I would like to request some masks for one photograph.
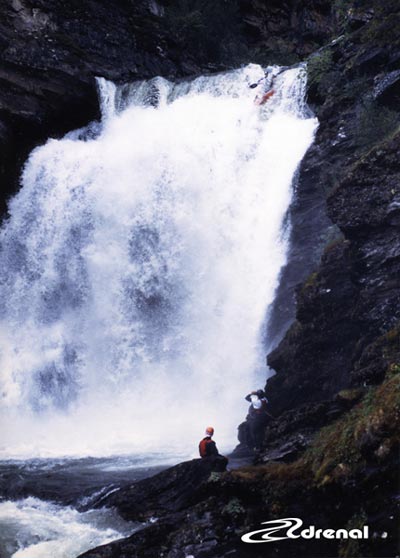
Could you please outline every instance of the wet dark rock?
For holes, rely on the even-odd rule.
[[[355,385],[370,385],[379,384],[383,380],[389,366],[400,361],[400,350],[398,328],[394,328],[386,334],[376,339],[364,348],[358,360],[355,361],[352,373],[352,383]]]
[[[396,179],[400,169],[400,165],[396,156],[399,147],[400,139],[398,135],[378,145],[361,158],[331,194],[328,199],[328,209],[330,216],[347,236],[352,238],[356,235],[362,236],[359,243],[365,244],[365,235],[375,236],[379,227],[390,226],[395,213],[400,213],[400,193],[397,187]],[[393,222],[394,227],[399,223]]]
[[[389,56],[389,52],[385,49],[381,47],[378,47],[373,49],[369,49],[358,56],[354,62],[354,66],[356,67],[359,72],[369,72],[367,73],[375,72],[381,68],[381,65],[386,63]]]
[[[293,325],[281,343],[268,357],[268,364],[279,373],[269,379],[267,386],[267,394],[271,407],[271,412],[277,416],[284,410],[300,406],[306,403],[325,400],[350,384],[349,372],[352,355],[354,349],[349,340],[357,338],[360,325],[352,317],[352,308],[356,292],[349,273],[350,264],[348,243],[338,241],[324,254],[318,275],[313,274],[298,292],[298,301],[297,320]]]
[[[290,436],[281,441],[278,446],[274,448],[267,445],[267,447],[256,459],[256,463],[266,463],[272,461],[288,463],[296,460],[304,450],[308,447],[312,437],[311,433],[308,435],[297,433]]]
[[[359,8],[351,6],[347,11],[348,25],[352,30],[356,30],[363,26],[367,23],[371,21],[375,15],[375,12],[373,8],[367,9]]]
[[[298,196],[292,211],[293,234],[289,265],[284,270],[271,325],[274,349],[267,360],[276,373],[265,387],[274,418],[265,428],[262,449],[254,456],[259,465],[215,476],[198,460],[182,464],[152,478],[126,486],[96,501],[95,506],[115,506],[126,519],[149,521],[154,514],[159,520],[128,538],[87,552],[85,557],[137,557],[201,558],[265,556],[265,545],[246,545],[240,541],[241,534],[259,528],[260,522],[279,517],[302,517],[306,523],[328,528],[369,525],[373,536],[365,546],[350,547],[344,542],[294,540],[273,548],[274,555],[284,558],[318,556],[395,556],[399,441],[396,433],[395,378],[400,369],[399,260],[400,193],[399,188],[400,11],[397,0],[356,2],[349,6],[324,0],[286,2],[249,0],[229,3],[229,18],[209,17],[218,2],[202,2],[206,10],[180,13],[173,2],[117,2],[111,5],[100,0],[61,3],[53,1],[3,0],[0,40],[0,143],[3,148],[0,167],[8,192],[15,190],[19,169],[29,149],[50,135],[59,135],[99,117],[94,76],[122,81],[158,75],[176,77],[233,67],[245,61],[288,64],[309,56],[309,100],[321,123],[314,143],[299,169]],[[21,496],[30,493],[21,479],[9,477]],[[246,452],[245,426],[240,425],[241,452]],[[282,340],[283,332],[292,321],[296,296],[296,319]]]
[[[280,57],[280,63],[288,63],[296,61],[299,57],[303,58],[314,50],[316,44],[322,44],[331,38],[335,22],[335,16],[330,2],[325,0],[299,1],[294,2],[271,0],[263,2],[248,0],[242,0],[241,7],[246,29],[257,45],[263,57],[270,58],[274,61]],[[285,56],[286,62],[281,59]]]
[[[295,317],[296,299],[296,290],[299,284],[318,266],[323,248],[330,241],[338,236],[338,230],[332,223],[326,213],[326,195],[319,183],[321,153],[318,146],[313,145],[310,149],[303,160],[296,180],[294,200],[289,210],[288,218],[291,228],[287,261],[281,273],[279,284],[264,335],[268,350],[276,348]]]
[[[392,104],[399,100],[400,96],[400,70],[397,70],[390,72],[377,80],[377,83],[373,91],[373,98],[379,100],[383,104]]]
[[[7,140],[7,147],[0,154],[2,212],[8,195],[17,189],[20,169],[29,151],[49,137],[58,137],[99,117],[95,79],[98,75],[119,83],[157,76],[174,78],[236,67],[251,60],[269,63],[293,57],[298,60],[329,35],[331,18],[328,0],[314,0],[311,6],[303,0],[294,6],[289,2],[282,3],[270,0],[265,5],[253,0],[217,3],[212,0],[176,3],[167,1],[116,1],[112,5],[104,0],[72,0],[65,4],[52,0],[1,0],[0,45],[0,144]]]
[[[106,471],[108,459],[89,458],[62,460],[39,460],[7,462],[0,463],[0,498],[7,500],[16,500],[33,497],[66,505],[71,505],[79,508],[90,507],[94,494],[97,494],[96,501],[114,489],[129,486],[141,479],[155,474],[164,468],[160,467],[141,467],[139,463],[137,467],[117,471]]]
[[[134,521],[142,521],[168,513],[180,511],[194,502],[202,484],[207,480],[215,469],[215,464],[207,459],[193,459],[192,461],[184,462],[154,476],[138,482],[129,487],[125,487],[114,492],[105,498],[100,498],[98,502],[91,502],[91,507],[115,507],[123,518]]]
[[[351,408],[357,401],[355,394],[335,398],[333,401],[324,401],[304,405],[284,412],[276,419],[270,421],[266,427],[261,451],[249,452],[249,447],[247,433],[247,422],[242,423],[239,427],[238,437],[240,444],[234,451],[232,455],[236,456],[247,455],[252,455],[255,463],[265,463],[271,461],[291,462],[298,458],[309,445],[315,433],[323,426],[329,424]]]
[[[172,515],[169,519],[162,522],[158,522],[137,532],[131,537],[92,549],[79,556],[79,558],[145,558],[155,556],[154,551],[154,546],[158,544],[159,552],[161,553],[170,532],[175,527],[177,523],[183,519],[183,513],[176,515]]]
[[[372,391],[354,390],[340,393],[341,410],[352,409],[339,415],[332,424],[316,432],[309,438],[293,434],[292,443],[281,446],[281,452],[275,452],[274,460],[269,459],[273,452],[266,443],[264,457],[258,466],[244,467],[218,476],[200,484],[194,498],[187,500],[183,510],[160,509],[158,520],[130,537],[92,550],[82,555],[86,558],[160,556],[183,558],[191,555],[209,558],[235,556],[264,558],[266,550],[263,545],[247,545],[241,541],[241,535],[261,528],[261,522],[284,517],[302,517],[305,526],[314,525],[319,529],[360,528],[368,524],[372,537],[366,541],[357,541],[356,548],[351,540],[296,539],[275,545],[274,555],[284,558],[319,556],[340,556],[357,549],[355,556],[395,556],[398,505],[394,491],[398,481],[399,418],[395,392],[399,385],[399,372],[392,371],[382,385]],[[315,425],[335,408],[328,402],[312,408],[291,411],[300,423]],[[171,470],[157,476],[156,483],[168,482]],[[293,452],[297,449],[304,453],[298,458],[293,459]],[[186,485],[182,482],[179,488],[185,493]],[[190,470],[192,461],[182,465]],[[288,416],[287,429],[291,424]],[[161,501],[165,497],[161,490]],[[148,505],[144,498],[143,507]],[[388,533],[383,539],[381,533]]]
[[[320,122],[315,144],[309,154],[313,178],[325,192],[329,218],[341,234],[325,248],[319,268],[297,289],[297,318],[280,344],[268,357],[268,363],[278,373],[268,381],[266,390],[273,413],[278,415],[286,410],[316,401],[334,397],[337,392],[348,387],[381,382],[391,361],[385,354],[387,343],[382,336],[397,328],[400,318],[397,301],[400,297],[398,281],[399,270],[399,193],[398,184],[399,168],[396,154],[399,148],[399,112],[390,109],[373,99],[376,91],[396,86],[398,70],[393,68],[391,60],[400,60],[395,54],[391,55],[383,36],[393,32],[399,21],[398,7],[390,3],[384,16],[380,7],[373,18],[354,33],[342,36],[339,40],[319,51],[310,64],[310,88]],[[391,50],[400,54],[400,40],[393,40]],[[397,355],[391,355],[392,362],[396,362]]]
[[[2,160],[3,175],[6,189],[3,196],[15,189],[20,166],[30,149],[50,136],[58,136],[70,130],[84,125],[99,116],[94,76],[103,76],[109,79],[132,79],[136,77],[151,76],[157,73],[164,75],[177,73],[177,66],[161,52],[169,49],[165,44],[165,34],[159,24],[159,19],[148,11],[148,3],[120,2],[114,3],[111,11],[107,3],[94,1],[80,2],[74,0],[65,4],[53,1],[2,0],[0,86],[0,119],[11,140],[8,156]],[[150,33],[153,40],[146,39],[146,32]]]

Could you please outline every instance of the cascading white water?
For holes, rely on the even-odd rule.
[[[88,549],[101,544],[105,544],[113,540],[131,535],[140,525],[126,522],[119,517],[117,513],[109,510],[92,510],[82,513],[73,508],[29,497],[23,500],[0,502],[0,555],[4,558],[66,558],[72,558]]]
[[[254,105],[255,91],[247,86],[263,76],[263,69],[252,64],[241,70],[175,85],[161,78],[120,88],[99,79],[103,122],[96,136],[81,131],[69,134],[62,140],[51,140],[32,152],[24,170],[21,190],[10,202],[10,216],[1,231],[0,279],[1,283],[1,378],[3,438],[1,444],[2,455],[108,454],[141,451],[194,452],[206,425],[213,424],[220,447],[234,445],[237,427],[247,412],[243,395],[265,383],[265,357],[259,332],[273,298],[280,270],[285,261],[287,235],[282,225],[293,194],[292,182],[296,169],[312,140],[317,124],[305,107],[305,68],[290,69],[278,77],[275,96],[263,107]]]

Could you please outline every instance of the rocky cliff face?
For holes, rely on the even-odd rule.
[[[266,389],[275,418],[266,426],[263,446],[253,467],[246,467],[203,482],[193,493],[194,501],[165,515],[161,511],[158,523],[127,539],[86,554],[90,556],[157,556],[160,552],[169,558],[190,555],[202,557],[231,556],[332,556],[351,557],[396,555],[396,526],[398,477],[400,348],[399,333],[399,168],[397,156],[400,138],[398,109],[400,74],[399,9],[395,2],[371,2],[349,8],[337,2],[336,22],[341,26],[340,35],[309,56],[310,85],[309,96],[320,119],[320,126],[316,141],[306,157],[299,176],[299,190],[305,198],[314,188],[325,201],[331,227],[320,212],[309,221],[321,224],[319,242],[327,242],[319,267],[296,289],[296,319],[279,345],[268,357],[268,363],[277,373],[267,383]],[[299,517],[322,528],[353,528],[370,525],[370,540],[297,540],[273,545],[247,545],[239,540],[241,534],[261,527],[260,522],[283,517]],[[308,226],[306,215],[297,212],[298,225]],[[246,423],[239,430],[242,443],[246,441]],[[293,268],[289,266],[283,274],[290,282]],[[283,293],[280,304],[288,304]]]
[[[211,0],[174,1],[162,0],[117,0],[111,4],[103,0],[72,0],[65,4],[53,0],[1,0],[0,45],[0,172],[2,213],[8,195],[16,190],[22,163],[31,149],[51,136],[59,136],[70,130],[84,125],[99,116],[94,77],[101,76],[119,82],[156,76],[179,77],[235,67],[250,60],[267,62],[298,60],[324,41],[331,32],[329,2],[324,0],[288,2],[236,0],[215,2]],[[266,10],[272,19],[265,19]]]
[[[398,438],[388,424],[398,420],[399,398],[397,375],[400,369],[399,308],[399,195],[397,158],[399,137],[399,58],[399,8],[394,2],[382,4],[371,2],[361,9],[355,4],[349,12],[349,19],[338,38],[309,57],[310,99],[320,120],[317,140],[305,159],[300,180],[312,179],[326,195],[328,215],[337,230],[325,249],[319,266],[297,289],[296,319],[280,344],[268,357],[268,363],[277,373],[267,383],[266,389],[275,418],[266,428],[263,448],[257,459],[259,463],[292,462],[284,469],[288,473],[301,463],[306,463],[314,474],[308,485],[318,491],[318,506],[336,505],[347,518],[365,516],[365,521],[397,537],[389,528],[396,511],[395,497],[398,481],[393,473],[398,465]],[[339,556],[385,556],[395,552],[380,541],[375,547],[371,543],[355,550],[336,548]],[[378,499],[370,480],[384,487]],[[345,491],[351,486],[353,501],[346,503]],[[240,430],[241,441],[246,442],[246,424]],[[392,404],[384,403],[387,395]],[[316,464],[325,462],[321,470]]]
[[[305,403],[332,397],[342,388],[363,385],[372,385],[382,381],[388,364],[385,335],[391,331],[395,334],[399,319],[398,301],[399,244],[397,238],[399,227],[399,189],[396,184],[399,171],[395,154],[398,148],[399,113],[393,107],[399,94],[398,60],[400,53],[395,27],[399,14],[388,7],[388,13],[370,8],[365,16],[369,21],[362,27],[321,50],[310,58],[311,82],[310,95],[315,101],[321,124],[317,139],[306,163],[319,152],[320,157],[312,166],[314,177],[327,193],[327,214],[342,233],[325,249],[319,269],[299,288],[297,296],[297,318],[281,345],[269,356],[268,363],[279,373],[267,384],[276,412]],[[389,47],[390,32],[395,38]]]
[[[233,2],[113,2],[112,10],[101,0],[61,3],[24,0],[3,1],[0,106],[0,135],[5,155],[0,162],[7,193],[15,189],[19,168],[28,149],[46,137],[86,123],[97,116],[94,75],[101,75],[118,81],[155,75],[178,76],[230,67],[247,60],[288,63],[307,56],[310,76],[309,99],[321,122],[317,137],[300,170],[298,206],[293,216],[295,222],[291,264],[285,269],[276,313],[286,317],[275,321],[278,339],[291,317],[295,284],[311,269],[315,270],[296,290],[296,320],[267,360],[276,373],[265,386],[275,419],[265,429],[263,446],[254,466],[204,480],[185,468],[184,475],[197,487],[179,500],[179,481],[169,473],[157,480],[161,495],[176,490],[180,504],[172,509],[151,494],[152,509],[159,512],[159,521],[127,539],[94,551],[87,556],[199,556],[268,556],[265,546],[241,544],[239,535],[258,528],[261,521],[282,517],[300,517],[323,528],[369,526],[374,537],[367,541],[287,541],[267,552],[282,558],[320,556],[394,556],[398,453],[400,345],[399,332],[399,251],[400,192],[399,188],[400,12],[397,1],[331,2],[321,0],[288,2],[248,0]],[[137,518],[128,494],[115,504],[126,517]],[[315,247],[327,245],[317,266]],[[246,424],[240,427],[241,442],[246,442]],[[303,251],[305,236],[313,248]],[[145,505],[140,519],[147,519]]]
[[[98,116],[98,107],[95,83],[95,75],[118,80],[160,74],[176,74],[178,70],[156,14],[147,2],[114,2],[111,11],[107,2],[85,1],[74,1],[63,3],[54,1],[2,0],[1,4],[0,121],[0,140],[2,147],[0,166],[2,181],[2,200],[16,188],[21,165],[29,150],[52,135],[59,135],[86,124]]]

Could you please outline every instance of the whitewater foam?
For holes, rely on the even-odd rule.
[[[72,507],[62,506],[35,498],[31,497],[22,500],[0,502],[0,521],[1,539],[0,544],[1,556],[5,558],[67,558],[73,558],[87,550],[101,544],[105,544],[119,538],[126,537],[139,528],[139,524],[134,524],[123,521],[116,513],[109,510],[93,510],[81,513]]]
[[[286,71],[278,78],[276,95],[262,108],[253,105],[254,91],[247,86],[264,74],[259,66],[250,65],[244,69],[175,85],[161,78],[122,87],[99,80],[103,123],[97,134],[71,133],[61,140],[52,140],[33,151],[25,167],[20,192],[10,201],[10,216],[1,231],[0,282],[2,303],[0,307],[2,422],[4,426],[0,451],[3,456],[90,455],[156,451],[193,453],[206,424],[214,425],[220,447],[233,446],[237,427],[246,413],[245,393],[265,383],[265,357],[260,332],[273,297],[288,248],[285,217],[293,195],[293,178],[302,158],[313,139],[317,123],[305,106],[306,73],[304,67]]]

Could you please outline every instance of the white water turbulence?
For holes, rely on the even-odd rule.
[[[261,66],[251,65],[236,71],[174,84],[161,78],[119,87],[99,79],[103,123],[46,143],[32,152],[23,172],[21,191],[10,201],[9,218],[1,230],[0,280],[2,433],[1,450],[2,456],[101,455],[153,452],[195,455],[206,425],[213,424],[219,449],[235,446],[236,430],[248,410],[243,397],[252,389],[264,386],[266,373],[261,331],[286,256],[287,240],[284,223],[293,194],[293,178],[301,160],[312,141],[318,123],[305,106],[306,70],[301,67],[283,72],[276,81],[276,94],[263,106],[254,105],[255,90],[248,86],[264,75]]]
[[[80,513],[74,508],[44,501],[33,497],[29,497],[24,500],[0,502],[0,526],[1,530],[0,555],[4,558],[72,558],[89,549],[129,535],[138,527],[121,519],[116,512],[104,509]]]

